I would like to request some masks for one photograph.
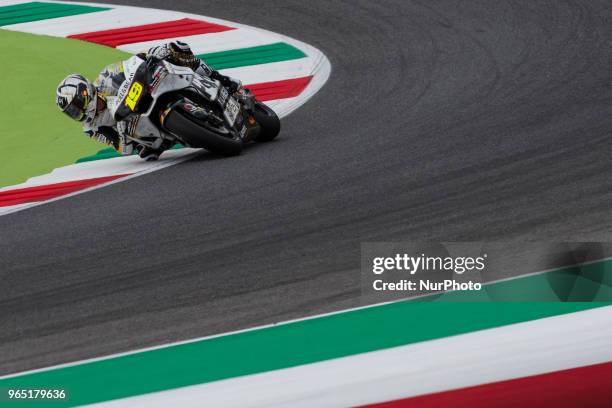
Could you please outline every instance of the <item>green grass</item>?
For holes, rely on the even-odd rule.
[[[0,47],[3,56],[0,83],[2,94],[0,101],[0,187],[21,183],[30,177],[45,174],[55,168],[71,164],[81,157],[94,154],[104,146],[89,139],[82,133],[81,124],[73,121],[59,111],[55,104],[55,90],[58,83],[69,73],[78,72],[92,79],[109,63],[125,59],[129,54],[110,48],[80,41],[14,32],[0,29]]]

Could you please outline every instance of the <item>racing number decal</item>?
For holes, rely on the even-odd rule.
[[[131,87],[126,97],[125,104],[128,107],[133,111],[136,109],[136,105],[142,93],[143,88],[141,84],[138,82],[134,82]]]

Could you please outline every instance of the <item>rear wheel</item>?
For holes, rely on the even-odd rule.
[[[220,135],[189,118],[186,113],[184,115],[181,111],[173,109],[168,114],[164,121],[164,127],[170,132],[176,135],[186,144],[191,147],[204,148],[211,152],[226,156],[232,156],[240,154],[243,144],[241,140],[232,138],[229,134],[225,136]]]
[[[253,115],[261,128],[260,133],[253,139],[257,142],[267,142],[276,138],[280,131],[280,120],[274,111],[266,105],[260,102],[256,102],[254,108]]]

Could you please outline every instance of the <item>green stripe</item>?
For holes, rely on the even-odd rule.
[[[77,160],[76,163],[81,163],[93,161],[109,159],[113,158],[122,157],[115,149],[111,148],[106,148],[99,151],[93,155],[83,157]],[[172,150],[184,148],[183,144],[177,144],[172,147]]]
[[[107,159],[121,157],[121,156],[117,151],[112,148],[106,148],[97,152],[96,154],[79,158],[75,163],[82,163],[87,162]]]
[[[469,292],[465,291],[451,292],[436,296],[429,296],[433,299],[447,301],[464,301],[530,302],[612,302],[612,259],[587,264],[565,267],[545,273],[536,274],[492,284],[486,285],[486,290]]]
[[[475,299],[467,291],[428,300],[454,300],[449,302],[426,302],[404,301],[240,333],[63,368],[0,380],[0,389],[13,388],[65,388],[70,396],[70,400],[46,405],[57,406],[92,403],[209,382],[284,368],[424,341],[610,305],[610,302],[501,302],[470,302]],[[548,288],[558,277],[571,274],[572,270],[578,270],[585,280],[596,279],[602,289],[610,285],[612,261],[604,261],[580,268],[566,268],[537,276],[532,276],[490,285],[496,291],[516,290],[530,292],[532,285],[545,284]],[[608,289],[607,301],[612,296]]]
[[[464,333],[594,308],[602,304],[583,303],[443,303],[400,302],[378,307],[350,312],[222,337],[44,372],[0,381],[0,389],[13,388],[60,388],[68,390],[70,400],[65,402],[48,403],[44,406],[62,406],[91,403],[165,390],[305,364]]]
[[[110,10],[110,8],[102,7],[95,7],[78,5],[40,2],[25,3],[0,7],[0,26],[36,21],[48,19],[88,13],[106,10]]]
[[[198,58],[202,59],[212,68],[217,70],[269,63],[292,60],[307,57],[302,51],[291,45],[280,42],[272,44],[232,50],[197,55]]]

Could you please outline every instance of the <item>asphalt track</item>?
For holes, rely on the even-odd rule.
[[[313,99],[285,120],[280,140],[248,149],[239,158],[223,159],[204,154],[192,161],[103,189],[0,218],[0,370],[3,374],[356,306],[368,301],[360,297],[360,242],[396,240],[517,240],[534,239],[608,241],[612,238],[612,7],[608,1],[286,1],[146,1],[120,3],[186,11],[227,19],[287,34],[322,49],[333,65],[330,81]]]

